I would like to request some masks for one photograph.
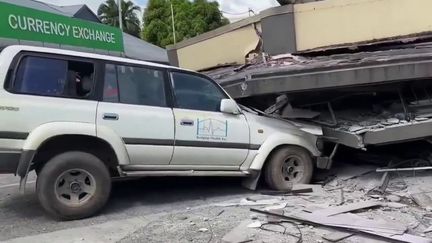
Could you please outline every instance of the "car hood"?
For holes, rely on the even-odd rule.
[[[300,135],[304,132],[317,136],[322,136],[323,132],[321,127],[316,125],[303,122],[282,119],[282,118],[273,117],[269,115],[260,114],[248,111],[244,111],[244,114],[249,122],[251,127],[260,127],[272,130],[279,132],[290,132],[295,134]]]

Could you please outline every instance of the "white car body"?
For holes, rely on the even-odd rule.
[[[22,55],[45,55],[85,59],[158,68],[168,73],[180,71],[193,75],[194,73],[169,66],[117,57],[49,48],[25,46],[10,46],[1,51],[0,56],[0,173],[15,173],[22,177],[24,184],[27,173],[38,163],[34,159],[41,147],[52,139],[64,136],[83,136],[83,138],[95,138],[111,147],[116,157],[116,166],[121,176],[211,175],[226,176],[252,176],[254,171],[259,172],[263,167],[269,154],[278,146],[293,145],[306,149],[312,157],[320,157],[321,153],[316,145],[318,136],[322,135],[321,128],[298,123],[292,123],[244,111],[234,114],[219,112],[183,109],[174,106],[162,107],[105,102],[100,100],[67,98],[15,93],[7,90],[5,81],[14,77],[14,66]]]

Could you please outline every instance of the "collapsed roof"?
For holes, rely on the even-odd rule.
[[[397,82],[397,81],[427,78],[432,78],[432,42],[425,42],[416,44],[390,45],[359,52],[328,55],[302,56],[289,54],[274,56],[265,61],[261,58],[256,58],[254,62],[242,65],[223,67],[203,72],[219,82],[234,98],[241,98],[271,94],[275,94],[310,91],[317,91],[330,88],[339,88],[360,85]]]

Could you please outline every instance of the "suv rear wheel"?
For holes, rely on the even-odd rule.
[[[45,164],[38,175],[37,180],[36,189],[39,201],[45,210],[55,217],[64,220],[69,220],[85,218],[93,215],[102,209],[108,200],[111,188],[111,180],[109,172],[104,163],[98,158],[91,154],[83,152],[65,152],[54,157]]]
[[[275,190],[290,190],[293,184],[306,184],[310,182],[312,178],[314,168],[311,156],[309,154],[305,149],[299,147],[287,146],[278,149],[272,153],[266,165],[264,172],[265,180],[269,187]]]

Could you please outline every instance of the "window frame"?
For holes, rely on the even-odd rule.
[[[231,99],[224,89],[215,81],[207,76],[203,74],[185,70],[179,69],[169,69],[169,73],[170,83],[171,93],[173,101],[173,108],[188,110],[197,111],[209,112],[213,112],[222,113],[221,111],[212,111],[196,109],[184,108],[178,107],[175,91],[174,79],[173,74],[176,73],[184,74],[193,76],[201,78],[207,80],[211,83],[215,85],[218,90],[223,94],[225,100],[226,99]]]
[[[90,100],[97,101],[100,75],[99,73],[100,69],[98,60],[89,58],[85,58],[73,56],[58,54],[37,52],[27,51],[22,51],[17,54],[13,59],[9,68],[7,78],[4,84],[4,88],[7,92],[18,95],[24,95],[44,97],[55,98],[71,99],[80,100]],[[64,95],[54,96],[32,93],[21,92],[16,89],[15,84],[17,77],[18,70],[23,61],[25,57],[35,57],[42,58],[55,59],[65,61],[72,61],[90,63],[93,65],[94,71],[93,84],[92,91],[89,96],[83,97],[75,97]]]
[[[167,69],[163,67],[160,67],[149,65],[140,64],[115,61],[105,60],[101,62],[101,83],[100,96],[97,98],[100,102],[117,104],[126,105],[141,106],[145,106],[165,108],[173,108],[173,102]],[[119,90],[119,97],[118,102],[111,102],[103,101],[104,90],[106,79],[105,81],[106,69],[106,65],[111,65],[116,65],[116,69],[119,66],[124,66],[138,68],[148,69],[162,72],[164,87],[164,95],[166,106],[155,106],[139,104],[134,104],[124,103],[120,102],[121,91],[119,87],[118,80],[117,81],[117,87]],[[118,72],[117,75],[118,77]]]

